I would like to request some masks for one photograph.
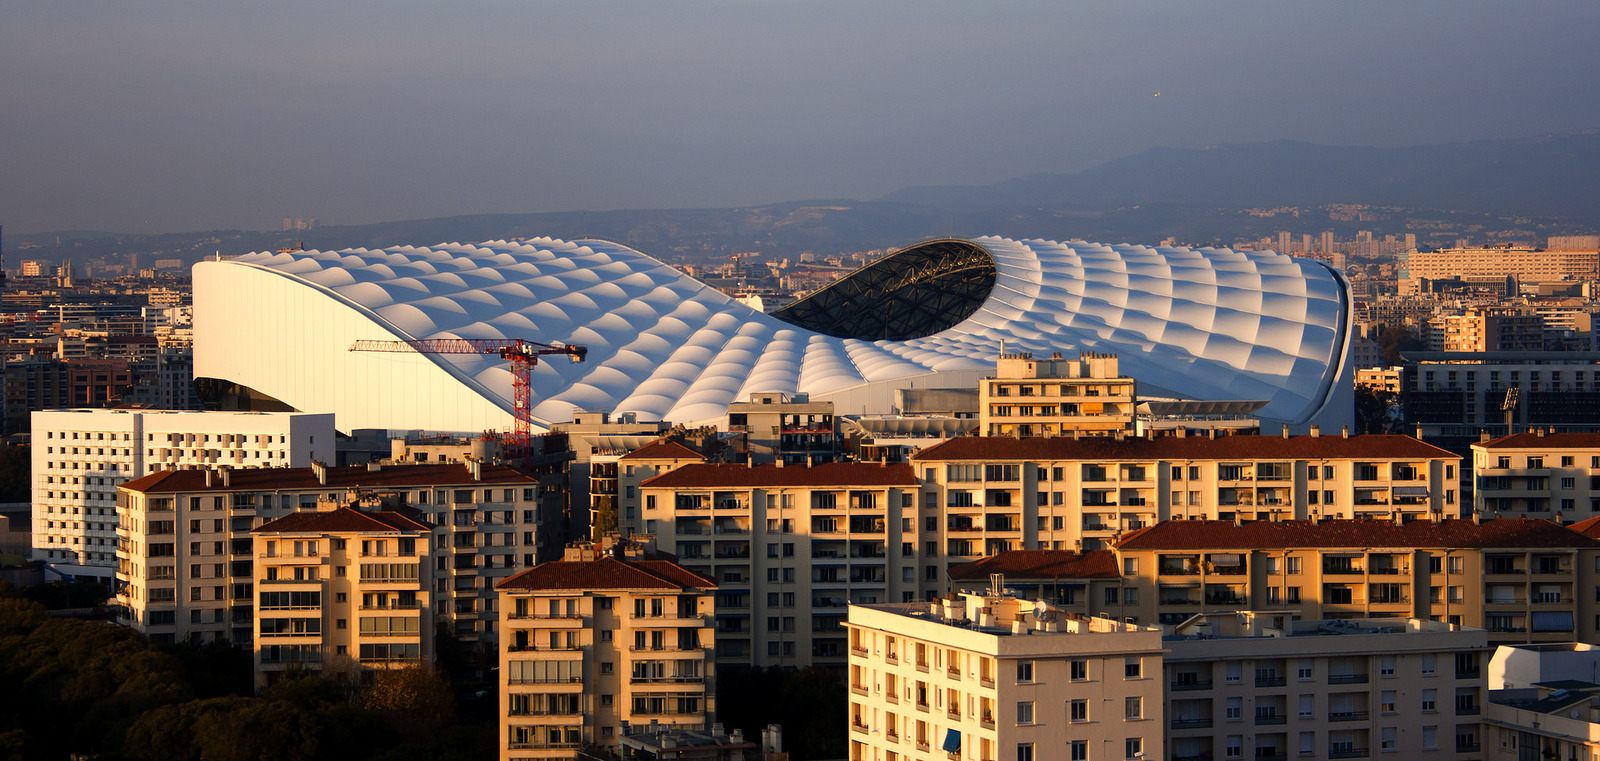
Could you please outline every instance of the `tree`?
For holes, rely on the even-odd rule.
[[[454,702],[450,687],[439,671],[431,666],[417,666],[379,671],[373,675],[372,683],[361,694],[361,706],[388,719],[396,731],[404,735],[429,735],[449,725],[454,715]]]

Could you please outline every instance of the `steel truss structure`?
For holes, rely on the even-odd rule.
[[[901,250],[868,265],[772,314],[774,318],[830,336],[866,340],[907,340],[932,335],[955,326],[974,314],[990,295],[997,277],[995,260],[985,249],[966,240],[945,239],[929,241]]]

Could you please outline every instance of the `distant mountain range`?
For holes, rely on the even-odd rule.
[[[1190,149],[1157,148],[1073,173],[1039,174],[984,186],[956,185],[908,188],[877,199],[801,201],[731,209],[631,210],[478,215],[323,227],[301,232],[231,230],[151,235],[81,232],[14,236],[7,244],[12,258],[82,259],[138,252],[146,264],[155,258],[197,259],[212,254],[274,249],[299,242],[315,248],[370,247],[547,235],[566,238],[595,237],[618,241],[667,259],[712,259],[748,249],[786,257],[807,250],[830,252],[901,246],[926,237],[982,234],[1152,242],[1168,236],[1195,243],[1224,243],[1286,229],[1299,233],[1332,229],[1347,238],[1358,228],[1390,233],[1413,229],[1447,239],[1462,229],[1526,231],[1531,236],[1600,230],[1600,129],[1542,137],[1393,148],[1329,146],[1287,141]],[[1247,210],[1289,206],[1301,208],[1290,220]],[[1340,203],[1374,206],[1355,217],[1326,208]]]

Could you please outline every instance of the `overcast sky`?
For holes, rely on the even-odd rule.
[[[123,2],[0,0],[0,222],[17,231],[80,229],[151,231],[276,227],[284,216],[310,216],[330,225],[484,212],[744,205],[808,198],[868,198],[909,185],[990,182],[1028,173],[1071,170],[1152,147],[1294,139],[1341,144],[1395,145],[1531,135],[1600,126],[1600,2],[1125,2],[592,2]]]

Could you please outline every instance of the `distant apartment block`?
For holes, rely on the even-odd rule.
[[[1556,518],[1569,521],[1580,520],[1600,515],[1600,433],[1548,432],[1541,428],[1534,431],[1489,439],[1472,444],[1475,512],[1486,517]]]
[[[806,394],[791,395],[775,392],[752,393],[748,401],[728,404],[727,432],[743,435],[747,455],[759,464],[781,460],[789,465],[832,461],[838,457],[838,428],[834,416],[834,404],[829,401],[811,401]]]
[[[428,545],[432,584],[429,595],[434,617],[464,642],[494,641],[498,622],[493,584],[532,564],[543,523],[537,506],[536,479],[513,468],[474,462],[462,464],[410,465],[332,468],[316,463],[310,468],[264,470],[162,471],[124,484],[119,491],[117,598],[120,621],[160,641],[226,639],[243,643],[252,638],[251,608],[255,598],[252,529],[273,518],[318,509],[318,505],[376,502],[388,506],[414,508],[433,529]]]
[[[1600,656],[1600,651],[1592,644],[1573,642],[1557,644],[1497,648],[1489,664],[1489,694],[1484,709],[1487,761],[1534,759],[1538,761],[1589,761],[1600,756]]]
[[[500,625],[500,760],[587,759],[592,751],[618,752],[626,730],[710,732],[715,709],[714,626],[714,581],[673,562],[644,555],[634,546],[603,549],[570,547],[564,559],[540,564],[502,581],[498,586]]]
[[[1087,599],[1091,613],[1175,626],[1197,615],[1242,610],[1272,612],[1308,620],[1344,618],[1416,618],[1487,630],[1492,643],[1555,642],[1600,637],[1599,541],[1544,520],[1425,520],[1403,523],[1343,520],[1314,522],[1267,522],[1169,521],[1126,536],[1115,544],[1123,588],[1115,591],[1099,583],[1103,596]]]
[[[117,487],[125,482],[166,468],[273,468],[306,467],[315,459],[332,459],[336,445],[332,414],[162,411],[131,409],[73,409],[32,413],[32,451],[34,555],[63,575],[111,579],[117,565]]]
[[[253,529],[255,606],[253,610],[255,679],[258,690],[275,682],[287,672],[314,671],[351,678],[373,670],[424,666],[434,661],[433,568],[430,544],[433,527],[400,510],[358,509],[325,502],[315,510],[290,513]]]
[[[1059,353],[1047,358],[1036,358],[1029,353],[1000,355],[994,377],[979,381],[980,432],[984,435],[1017,437],[1132,434],[1134,430],[1135,398],[1135,379],[1120,375],[1117,355],[1085,353],[1074,359],[1064,359]]]
[[[725,664],[804,666],[845,662],[844,634],[840,628],[848,603],[901,601],[921,598],[938,585],[943,573],[923,551],[938,534],[917,512],[918,482],[907,464],[829,463],[814,465],[687,464],[640,483],[642,528],[662,550],[675,553],[681,564],[717,582],[717,658]]]
[[[1460,514],[1457,492],[1459,456],[1413,438],[1392,435],[1324,436],[1314,430],[1309,436],[1236,436],[1109,439],[960,437],[922,451],[911,462],[924,486],[924,500],[936,520],[940,555],[958,563],[1013,549],[1097,549],[1123,534],[1169,519],[1274,520],[1321,518],[1412,519]]]
[[[1453,248],[1409,253],[1405,262],[1406,276],[1412,279],[1444,280],[1465,277],[1504,277],[1509,275],[1522,282],[1548,282],[1593,280],[1600,275],[1600,250],[1546,250],[1506,247],[1502,248]]]
[[[1514,388],[1517,393],[1511,412],[1513,430],[1525,430],[1529,427],[1559,426],[1563,430],[1600,430],[1600,362],[1595,355],[1578,352],[1532,352],[1483,355],[1450,353],[1407,352],[1402,385],[1407,421],[1423,428],[1425,437],[1448,440],[1464,449],[1484,431],[1505,435],[1505,408],[1507,393]]]
[[[1483,759],[1481,715],[1485,699],[1485,666],[1490,651],[1483,631],[1418,619],[1298,620],[1282,614],[1202,615],[1173,628],[1164,642],[1167,741],[1166,758],[1175,761],[1238,758],[1272,759],[1305,758],[1338,759],[1401,758]]]
[[[967,594],[924,603],[852,605],[849,610],[849,760],[854,761],[969,759],[976,761],[1024,761],[1162,758],[1167,715],[1163,703],[1163,646],[1160,629],[1103,618],[1081,617],[994,591],[988,594]]]

